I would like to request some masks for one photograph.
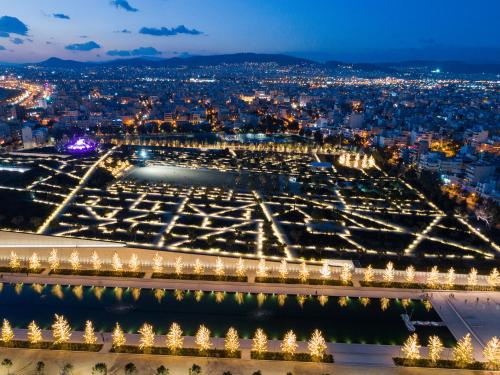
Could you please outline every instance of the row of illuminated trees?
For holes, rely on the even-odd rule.
[[[52,327],[53,345],[61,345],[70,343],[72,332],[70,325],[64,316],[56,314]],[[174,353],[184,348],[184,337],[183,332],[179,324],[173,322],[165,336],[165,346]],[[321,360],[327,349],[326,342],[320,331],[316,329],[312,334],[307,344],[309,353],[313,359]],[[214,347],[211,332],[206,326],[200,325],[194,337],[195,344],[200,352],[207,351]],[[140,335],[138,347],[142,350],[146,350],[155,346],[156,334],[151,324],[146,323],[137,331]],[[230,354],[234,354],[240,350],[240,340],[237,330],[231,327],[227,332],[224,341],[224,350]],[[261,354],[268,352],[268,337],[260,327],[255,333],[252,339],[252,351]],[[281,343],[281,350],[283,354],[292,355],[296,354],[298,347],[296,334],[291,329],[285,335]],[[44,341],[42,330],[34,320],[28,325],[27,338],[30,344],[37,345]],[[112,333],[112,344],[116,351],[127,344],[126,334],[117,322]],[[15,340],[15,334],[8,320],[4,319],[1,329],[1,341],[7,345]],[[92,321],[86,321],[83,337],[84,343],[88,345],[93,345],[97,343],[97,338]]]
[[[443,277],[436,265],[426,275],[425,284],[430,288],[436,288],[442,286],[454,288],[457,276],[454,269],[450,268]],[[128,271],[133,272],[139,272],[142,268],[142,263],[136,253],[132,253],[128,261],[122,260],[118,253],[114,252],[111,259],[111,266],[113,271],[118,272]],[[291,270],[286,260],[284,258],[278,266],[277,271],[279,278],[285,280],[289,278],[291,271],[295,271],[300,281],[306,283],[311,275],[311,270],[303,260],[297,270]],[[191,273],[202,275],[209,266],[217,276],[225,276],[227,267],[221,257],[217,257],[214,264],[205,264],[198,257],[191,266]],[[387,283],[395,283],[396,275],[396,270],[393,262],[388,262],[382,274],[383,281]],[[82,268],[82,262],[78,250],[74,250],[65,261],[75,272]],[[61,268],[63,261],[59,256],[57,250],[53,249],[50,253],[47,261],[51,270],[56,271]],[[155,273],[163,273],[165,266],[164,257],[157,252],[153,255],[152,268]],[[261,258],[256,268],[256,276],[261,277],[268,277],[272,271],[264,258]],[[28,269],[35,272],[41,269],[42,263],[39,254],[35,252],[28,258]],[[345,284],[349,284],[352,280],[352,267],[348,264],[344,264],[341,268],[339,278]],[[317,272],[322,280],[332,279],[333,273],[330,265],[325,261]],[[93,251],[90,258],[90,262],[93,270],[98,271],[102,270],[104,262],[97,252]],[[500,286],[500,273],[497,268],[493,268],[487,278],[488,285],[495,287]],[[187,266],[179,255],[172,264],[175,274],[180,275],[186,272]],[[244,277],[247,273],[247,267],[243,259],[239,258],[234,268],[235,276]],[[415,283],[416,277],[416,271],[414,267],[409,265],[404,272],[404,283]],[[478,285],[478,271],[473,267],[467,276],[467,284],[472,287]],[[21,267],[21,260],[15,251],[11,251],[9,263],[10,268],[17,269]],[[375,281],[375,271],[370,264],[364,271],[363,280],[368,283]]]
[[[453,267],[449,268],[443,276],[441,274],[437,266],[433,266],[430,271],[425,274],[425,285],[430,288],[436,288],[442,286],[452,289],[455,285],[456,279],[456,273]],[[395,282],[396,271],[393,262],[388,262],[382,274],[382,279],[384,282],[389,284]],[[487,282],[489,286],[494,287],[500,286],[500,273],[495,266],[487,277]],[[416,283],[416,269],[411,265],[404,270],[404,282],[409,284]],[[474,268],[472,268],[467,276],[467,286],[474,287],[478,285],[478,271]],[[367,283],[375,282],[375,271],[370,265],[364,269],[363,280]]]
[[[466,367],[474,362],[474,349],[471,337],[468,333],[458,341],[452,350],[453,361],[460,367]],[[489,368],[493,369],[500,368],[500,340],[495,336],[483,347],[483,355]],[[421,359],[421,348],[417,334],[413,334],[407,339],[402,348],[402,352],[406,360],[413,363]],[[442,342],[438,336],[430,336],[428,340],[428,359],[431,364],[436,365],[441,358],[444,347]]]

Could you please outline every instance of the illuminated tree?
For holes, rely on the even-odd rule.
[[[194,274],[199,275],[203,274],[204,270],[204,267],[202,263],[198,257],[195,261],[195,264],[193,268],[193,272]]]
[[[179,277],[182,275],[183,271],[183,267],[182,257],[178,256],[180,257],[177,257],[175,262],[174,265],[174,270],[177,276]]]
[[[261,258],[258,264],[256,274],[259,277],[267,277],[268,271],[267,265],[266,264],[266,260],[263,258]]]
[[[306,261],[302,261],[299,271],[299,278],[302,283],[306,283],[309,277],[309,271],[305,262]]]
[[[40,269],[41,265],[38,254],[35,252],[33,252],[33,253],[29,259],[29,264],[28,266],[31,271],[35,272]]]
[[[28,330],[27,335],[28,341],[33,345],[37,344],[43,341],[42,332],[42,331],[36,323],[37,322],[33,321],[28,325]]]
[[[413,335],[409,336],[405,343],[404,344],[401,349],[403,353],[405,359],[412,361],[420,359],[420,349],[421,347],[418,342],[418,338],[417,334],[414,333]]]
[[[3,318],[3,322],[1,330],[1,341],[7,344],[11,343],[15,337],[14,332],[8,320],[4,319]]]
[[[236,292],[234,295],[235,299],[239,305],[242,305],[244,301],[244,298],[243,293],[239,292]]]
[[[131,272],[138,272],[140,267],[139,262],[139,260],[137,254],[133,253],[130,258],[128,265]]]
[[[261,328],[258,328],[256,331],[252,340],[252,351],[253,351],[260,355],[267,351],[268,341],[267,336]]]
[[[492,270],[487,278],[488,285],[494,288],[495,288],[500,285],[500,274],[497,268],[496,267],[492,269]]]
[[[70,255],[69,261],[73,270],[73,271],[77,271],[80,269],[79,252],[76,250],[74,250]]]
[[[375,274],[374,276],[374,271],[371,265],[367,265],[369,266],[364,270],[364,282],[369,283],[373,282],[374,280]]]
[[[95,271],[97,272],[101,270],[102,264],[102,263],[98,254],[96,251],[93,251],[91,257],[92,266],[94,270]]]
[[[390,303],[390,299],[388,298],[381,298],[380,300],[381,306],[381,310],[384,311],[388,309]]]
[[[230,327],[226,335],[225,340],[225,349],[229,354],[233,355],[238,351],[240,346],[239,337],[237,331],[232,327]]]
[[[203,325],[201,325],[195,335],[195,342],[198,347],[199,351],[205,351],[211,348],[212,344],[210,336],[211,333],[209,329]]]
[[[446,284],[447,288],[451,289],[454,287],[455,279],[455,271],[453,267],[451,267],[448,271],[446,277]]]
[[[439,271],[437,266],[433,266],[430,272],[428,273],[427,278],[427,286],[430,288],[435,288],[438,286],[439,282]]]
[[[308,349],[311,356],[313,360],[318,361],[322,359],[324,355],[327,348],[326,342],[322,335],[321,330],[320,332],[317,328],[313,333],[308,343]]]
[[[166,336],[166,345],[172,352],[176,352],[178,350],[182,349],[183,345],[183,339],[184,341],[183,333],[181,328],[178,324],[174,322],[171,326]]]
[[[55,314],[55,320],[52,326],[52,332],[54,339],[54,345],[61,344],[65,344],[69,342],[72,334],[71,332],[71,328],[68,323],[64,316]]]
[[[282,259],[278,270],[280,277],[282,280],[286,280],[288,276],[288,267],[286,259]]]
[[[121,346],[125,345],[126,341],[126,338],[124,333],[122,329],[119,324],[120,323],[116,323],[115,327],[112,333],[112,347],[116,349],[121,347]]]
[[[245,277],[246,275],[246,267],[243,259],[240,257],[238,260],[236,267],[236,275],[239,277]]]
[[[428,342],[428,351],[429,359],[434,365],[441,357],[441,353],[443,352],[444,348],[442,342],[439,337],[434,335],[435,336],[430,336]]]
[[[416,274],[415,272],[415,268],[411,265],[406,268],[405,277],[405,282],[409,284],[413,283],[415,279]]]
[[[217,256],[216,261],[215,268],[215,272],[216,276],[221,277],[225,275],[225,267],[223,262],[221,258]]]
[[[262,292],[257,295],[257,300],[259,308],[261,306],[262,306],[266,299],[266,295]]]
[[[11,252],[10,254],[9,267],[14,270],[20,268],[20,261],[18,256],[16,252],[12,251]]]
[[[202,290],[198,290],[194,292],[194,294],[196,302],[202,301],[200,300],[202,299],[204,292]]]
[[[84,341],[85,344],[92,345],[96,343],[97,342],[97,338],[95,334],[93,323],[89,320],[87,320],[86,323],[83,337]]]
[[[331,271],[327,260],[324,260],[324,261],[320,270],[320,272],[319,270],[322,279],[326,280],[330,279],[331,275]]]
[[[477,271],[474,267],[472,268],[471,268],[470,272],[468,275],[467,282],[468,280],[468,286],[471,287],[475,287],[477,284]]]
[[[471,337],[468,332],[464,337],[459,340],[456,345],[453,349],[453,358],[458,366],[465,367],[474,361],[473,352],[473,347]]]
[[[297,340],[295,333],[291,330],[285,334],[285,335],[281,344],[281,349],[284,354],[288,356],[293,356],[295,353],[298,347]]]
[[[395,275],[393,263],[390,260],[387,264],[383,274],[383,280],[387,283],[392,283],[394,279],[394,275]]]
[[[139,348],[142,350],[149,349],[154,346],[155,334],[152,325],[148,324],[149,323],[144,323],[142,327],[137,332],[141,334]]]
[[[163,257],[158,254],[160,253],[156,252],[153,257],[153,272],[156,273],[162,273],[163,271]]]
[[[341,273],[340,275],[340,279],[344,285],[348,285],[350,284],[352,280],[352,276],[351,267],[349,264],[344,264],[342,267]]]
[[[52,271],[56,271],[58,269],[60,265],[60,261],[58,255],[58,253],[56,249],[52,249],[52,250],[50,253],[48,258],[49,266]]]
[[[491,338],[486,345],[483,350],[483,355],[486,360],[487,366],[490,369],[495,370],[500,368],[500,341],[496,336]]]
[[[112,268],[114,272],[122,272],[123,268],[123,264],[119,255],[116,251],[113,253],[112,260]]]
[[[361,304],[362,305],[364,306],[362,307],[366,307],[370,302],[370,298],[366,297],[360,297],[359,300]]]

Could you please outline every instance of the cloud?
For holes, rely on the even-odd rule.
[[[139,48],[132,50],[111,50],[107,52],[108,57],[109,56],[121,57],[140,56],[155,56],[160,55],[163,53],[152,47],[139,47]]]
[[[127,0],[112,0],[110,3],[113,5],[118,8],[121,8],[129,12],[137,12],[138,10],[138,9],[133,7],[129,4]]]
[[[70,17],[67,15],[60,13],[54,13],[51,15],[55,18],[66,20],[70,20]]]
[[[27,25],[26,25],[16,17],[4,16],[0,18],[0,34],[4,35],[6,34],[10,34],[27,35],[28,29]]]
[[[94,49],[98,49],[102,47],[94,41],[90,41],[86,43],[77,43],[71,44],[66,46],[65,49],[73,51],[90,51]]]
[[[117,30],[113,32],[116,33],[121,33],[130,34],[131,32],[131,31],[127,29],[123,29],[121,30]]]
[[[3,46],[1,45],[0,45],[0,51],[5,50],[7,49]]]
[[[139,33],[148,35],[159,36],[174,36],[179,34],[200,35],[204,33],[196,29],[187,29],[184,25],[180,25],[174,28],[168,28],[164,27],[160,28],[154,28],[142,27],[139,31]]]
[[[11,39],[11,42],[16,45],[19,45],[24,43],[24,40],[20,38],[15,38]]]

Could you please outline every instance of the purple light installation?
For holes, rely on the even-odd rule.
[[[95,150],[97,146],[96,143],[85,138],[77,138],[68,144],[66,148],[68,152],[75,153],[86,153],[91,152]]]

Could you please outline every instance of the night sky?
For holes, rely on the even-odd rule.
[[[286,53],[322,61],[328,59],[359,62],[388,61],[415,59],[461,60],[471,62],[500,62],[500,0],[205,0],[0,0],[0,62],[25,62],[40,61],[52,56],[78,60],[103,60],[141,56],[165,57],[245,52]]]

